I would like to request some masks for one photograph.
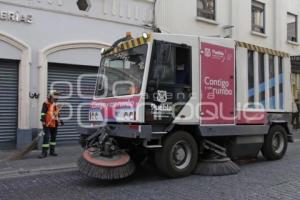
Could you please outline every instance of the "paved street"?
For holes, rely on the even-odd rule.
[[[76,166],[76,161],[78,160],[78,156],[81,152],[81,146],[75,144],[71,145],[62,145],[57,147],[57,153],[61,156],[55,157],[50,156],[46,159],[38,159],[38,157],[41,153],[41,150],[35,150],[31,152],[25,156],[21,159],[17,160],[9,160],[9,158],[14,157],[14,155],[18,154],[18,151],[0,151],[0,183],[1,179],[8,178],[31,175],[36,174],[42,174],[51,171],[51,172],[55,171],[68,170],[73,169],[78,166]]]
[[[294,199],[300,199],[300,143],[290,144],[286,157],[282,160],[273,162],[265,162],[262,157],[256,162],[245,164],[241,166],[242,171],[237,175],[222,177],[214,177],[192,176],[180,179],[167,179],[157,174],[156,170],[148,166],[139,169],[135,176],[128,180],[114,183],[102,183],[96,180],[85,177],[75,170],[66,172],[59,172],[48,174],[30,176],[0,180],[0,200],[13,200],[55,199],[99,199],[103,200],[118,199],[169,199],[176,200],[189,199],[193,200],[198,199]]]

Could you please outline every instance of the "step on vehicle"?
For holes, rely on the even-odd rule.
[[[115,180],[125,178],[133,174],[137,165],[147,159],[154,162],[158,170],[163,174],[172,178],[183,177],[195,173],[206,175],[223,175],[236,173],[240,170],[232,161],[240,159],[256,158],[260,151],[267,160],[279,160],[286,154],[288,143],[292,141],[293,130],[291,125],[292,99],[290,76],[291,72],[290,58],[287,53],[246,43],[222,38],[166,34],[158,33],[144,33],[141,37],[134,39],[130,34],[116,41],[111,48],[103,50],[96,86],[94,98],[90,105],[89,119],[91,126],[79,129],[81,137],[81,143],[85,150],[78,162],[79,170],[86,175],[104,180]]]

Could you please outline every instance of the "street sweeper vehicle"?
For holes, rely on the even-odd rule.
[[[104,180],[113,180],[125,178],[133,174],[137,165],[147,158],[154,163],[160,172],[165,175],[173,178],[186,176],[192,173],[207,175],[222,175],[238,173],[239,168],[233,161],[240,159],[256,158],[260,151],[267,160],[277,160],[282,158],[286,152],[288,143],[292,141],[293,130],[291,125],[292,99],[290,78],[291,70],[289,57],[287,53],[225,38],[191,36],[156,33],[144,33],[141,37],[134,39],[129,35],[116,41],[111,48],[102,51],[102,57],[97,80],[94,98],[90,105],[89,115],[90,127],[80,128],[81,144],[85,149],[78,163],[79,170],[86,175]]]

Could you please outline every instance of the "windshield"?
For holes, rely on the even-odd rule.
[[[144,72],[145,65],[148,46],[147,45],[143,45],[137,47],[126,50],[116,54],[105,56],[102,58],[98,76],[97,85],[95,93],[95,97],[109,97],[118,96],[131,95],[140,93]]]

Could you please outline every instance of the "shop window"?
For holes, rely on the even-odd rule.
[[[262,53],[258,53],[258,65],[259,81],[259,100],[261,105],[265,106],[265,89],[266,91],[265,84],[265,79],[264,62],[264,56],[266,56]]]
[[[200,17],[212,20],[216,20],[216,4],[215,0],[197,0],[197,16]]]
[[[84,11],[88,11],[91,5],[89,0],[79,0],[77,1],[77,5],[79,9],[79,10]]]
[[[252,31],[258,32],[261,33],[265,33],[265,4],[256,1],[252,1]]]
[[[249,50],[248,53],[248,102],[250,107],[252,107],[254,102],[254,98],[255,94],[254,89],[254,52]]]
[[[287,15],[287,40],[290,41],[294,42],[298,42],[297,31],[297,15],[296,15],[289,13]]]

